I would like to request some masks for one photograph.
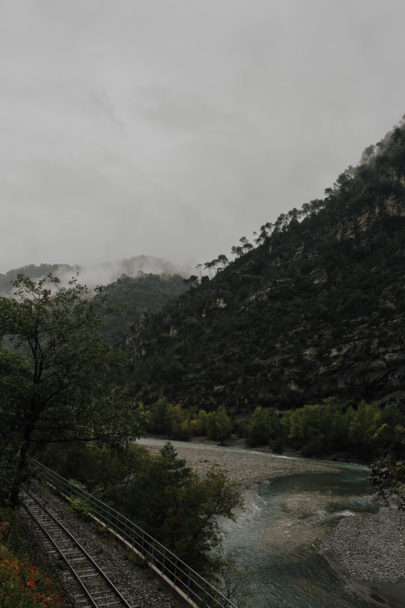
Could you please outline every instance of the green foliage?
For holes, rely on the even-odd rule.
[[[201,479],[186,466],[184,460],[178,459],[176,453],[171,444],[166,444],[157,457],[143,460],[143,466],[135,471],[118,498],[119,508],[125,511],[130,517],[134,517],[139,524],[185,560],[199,569],[209,563],[209,550],[220,543],[220,531],[217,519],[219,515],[230,516],[239,503],[239,497],[232,485],[227,481],[223,473],[211,471],[206,477]]]
[[[349,423],[348,427],[349,435],[349,440],[355,445],[365,446],[367,448],[371,448],[377,436],[377,432],[381,425],[382,419],[380,408],[374,404],[368,404],[364,401],[362,401],[354,412],[351,408],[347,411],[347,416]]]
[[[276,441],[279,436],[280,438],[281,430],[281,423],[274,410],[257,407],[254,411],[249,421],[247,441],[250,446],[263,445],[269,444],[272,440]]]
[[[45,573],[47,569],[33,562],[32,549],[28,551],[25,530],[22,530],[17,516],[13,510],[0,508],[0,605],[5,608],[63,608],[63,598],[57,587]]]
[[[193,436],[206,436],[212,440],[222,441],[230,437],[232,430],[236,429],[240,437],[244,437],[249,446],[266,445],[278,453],[288,448],[301,451],[304,456],[338,454],[346,451],[368,459],[388,450],[401,455],[405,444],[405,414],[402,408],[393,403],[382,406],[375,403],[360,402],[358,406],[345,408],[341,403],[332,401],[328,403],[308,405],[282,412],[271,408],[256,407],[250,417],[236,422],[223,406],[211,412],[171,405],[165,398],[160,398],[153,406],[149,416],[149,431],[178,439],[189,439]]]
[[[183,409],[180,405],[169,404],[167,400],[162,397],[153,405],[149,414],[149,423],[148,428],[151,432],[159,435],[162,434],[170,437],[174,439],[187,440],[191,437],[191,429],[189,417],[189,413]]]
[[[207,425],[208,415],[205,410],[199,410],[198,414],[190,420],[190,427],[192,435],[199,436],[207,435]]]
[[[301,450],[302,454],[307,456],[346,451],[354,452],[366,458],[372,458],[385,451],[396,449],[400,451],[405,443],[405,415],[403,411],[392,403],[382,407],[375,403],[369,404],[363,401],[356,408],[350,407],[345,411],[341,405],[333,403],[321,405],[308,405],[285,414],[282,420],[282,424],[286,437],[286,444]]]
[[[62,608],[63,605],[61,596],[50,579],[42,574],[35,565],[20,559],[14,555],[5,547],[0,545],[0,605],[4,608]]]
[[[252,590],[252,584],[253,572],[249,567],[239,568],[234,558],[232,553],[224,554],[221,551],[214,556],[217,564],[212,580],[215,587],[221,591],[225,597],[231,600],[240,608],[253,608],[254,594]]]
[[[150,407],[148,430],[153,433],[165,435],[173,439],[188,440],[194,435],[206,435],[209,439],[222,441],[230,437],[233,427],[233,423],[224,406],[220,406],[217,411],[208,413],[204,410],[200,410],[197,414],[195,408],[185,408],[178,404],[176,405],[170,404],[166,398],[161,397]]]
[[[395,471],[397,479],[402,483],[405,483],[405,461],[401,460],[402,461],[396,461],[395,466]]]
[[[209,439],[218,440],[222,441],[230,437],[233,427],[232,420],[228,415],[225,406],[220,406],[216,412],[212,412],[206,415],[206,421],[207,435]]]
[[[81,516],[85,518],[88,517],[88,516],[90,512],[90,508],[86,500],[83,499],[79,497],[75,497],[70,499],[70,507]]]
[[[102,329],[102,335],[111,344],[119,345],[123,343],[132,325],[146,313],[158,311],[169,301],[187,290],[187,283],[180,275],[166,275],[143,274],[133,278],[124,275],[113,283],[104,287],[102,293],[108,296],[110,302],[120,313],[111,311],[105,314]]]
[[[14,298],[0,298],[0,336],[2,340],[0,354],[0,414],[2,421],[0,436],[0,452],[2,476],[1,499],[16,503],[20,481],[24,478],[27,453],[36,446],[52,442],[79,440],[86,441],[123,442],[139,434],[139,418],[134,404],[124,403],[112,380],[126,360],[122,354],[114,352],[101,338],[99,332],[101,321],[101,301],[90,298],[86,287],[79,285],[73,278],[68,287],[61,287],[58,279],[50,275],[36,282],[21,275],[14,283]]]
[[[345,430],[344,417],[341,406],[334,404],[326,405],[308,405],[288,413],[283,420],[283,425],[288,427],[289,435],[289,439],[303,448],[303,454],[307,455],[319,453],[323,451],[328,452],[334,450],[339,450],[344,443],[345,437]]]

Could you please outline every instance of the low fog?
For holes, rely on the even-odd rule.
[[[163,259],[149,256],[138,256],[129,259],[125,259],[86,266],[59,264],[30,265],[10,270],[6,273],[0,275],[0,294],[9,295],[13,288],[11,283],[16,279],[18,274],[24,274],[35,280],[42,279],[50,272],[60,280],[62,285],[68,286],[70,280],[74,278],[81,284],[86,285],[91,291],[99,286],[104,286],[112,283],[124,275],[130,277],[138,277],[144,274],[169,275],[177,274],[184,277],[190,276],[194,269],[183,265],[175,264]]]
[[[192,267],[175,264],[163,259],[149,256],[138,256],[133,258],[103,263],[85,267],[77,267],[78,278],[80,283],[86,284],[89,288],[93,288],[99,285],[106,285],[115,281],[123,275],[131,277],[136,277],[142,274],[148,274],[169,275],[178,274],[187,278],[193,271]],[[65,281],[70,279],[69,272],[58,273],[59,278]]]

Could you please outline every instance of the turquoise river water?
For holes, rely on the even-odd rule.
[[[367,468],[359,465],[339,464],[340,473],[303,474],[275,479],[262,483],[258,488],[247,492],[245,509],[234,522],[226,521],[223,525],[225,533],[225,551],[231,551],[239,566],[247,566],[252,570],[255,599],[252,603],[256,608],[261,608],[279,605],[283,608],[369,608],[371,604],[350,594],[317,550],[322,539],[342,517],[351,517],[357,512],[372,512],[378,508],[369,501],[371,488],[367,478]]]

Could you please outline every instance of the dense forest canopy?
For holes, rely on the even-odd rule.
[[[187,287],[185,280],[179,275],[159,275],[142,273],[136,277],[121,276],[118,280],[104,287],[103,294],[107,295],[111,304],[116,308],[116,313],[112,312],[105,316],[102,334],[111,344],[122,345],[132,326],[143,314],[158,311],[169,301],[186,291]]]

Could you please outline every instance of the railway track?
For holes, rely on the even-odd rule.
[[[77,608],[131,608],[131,606],[107,575],[97,564],[80,543],[37,497],[27,489],[21,493],[22,505],[39,528],[46,547],[51,556],[61,559],[67,566],[71,575],[76,582],[77,592],[73,599]]]

